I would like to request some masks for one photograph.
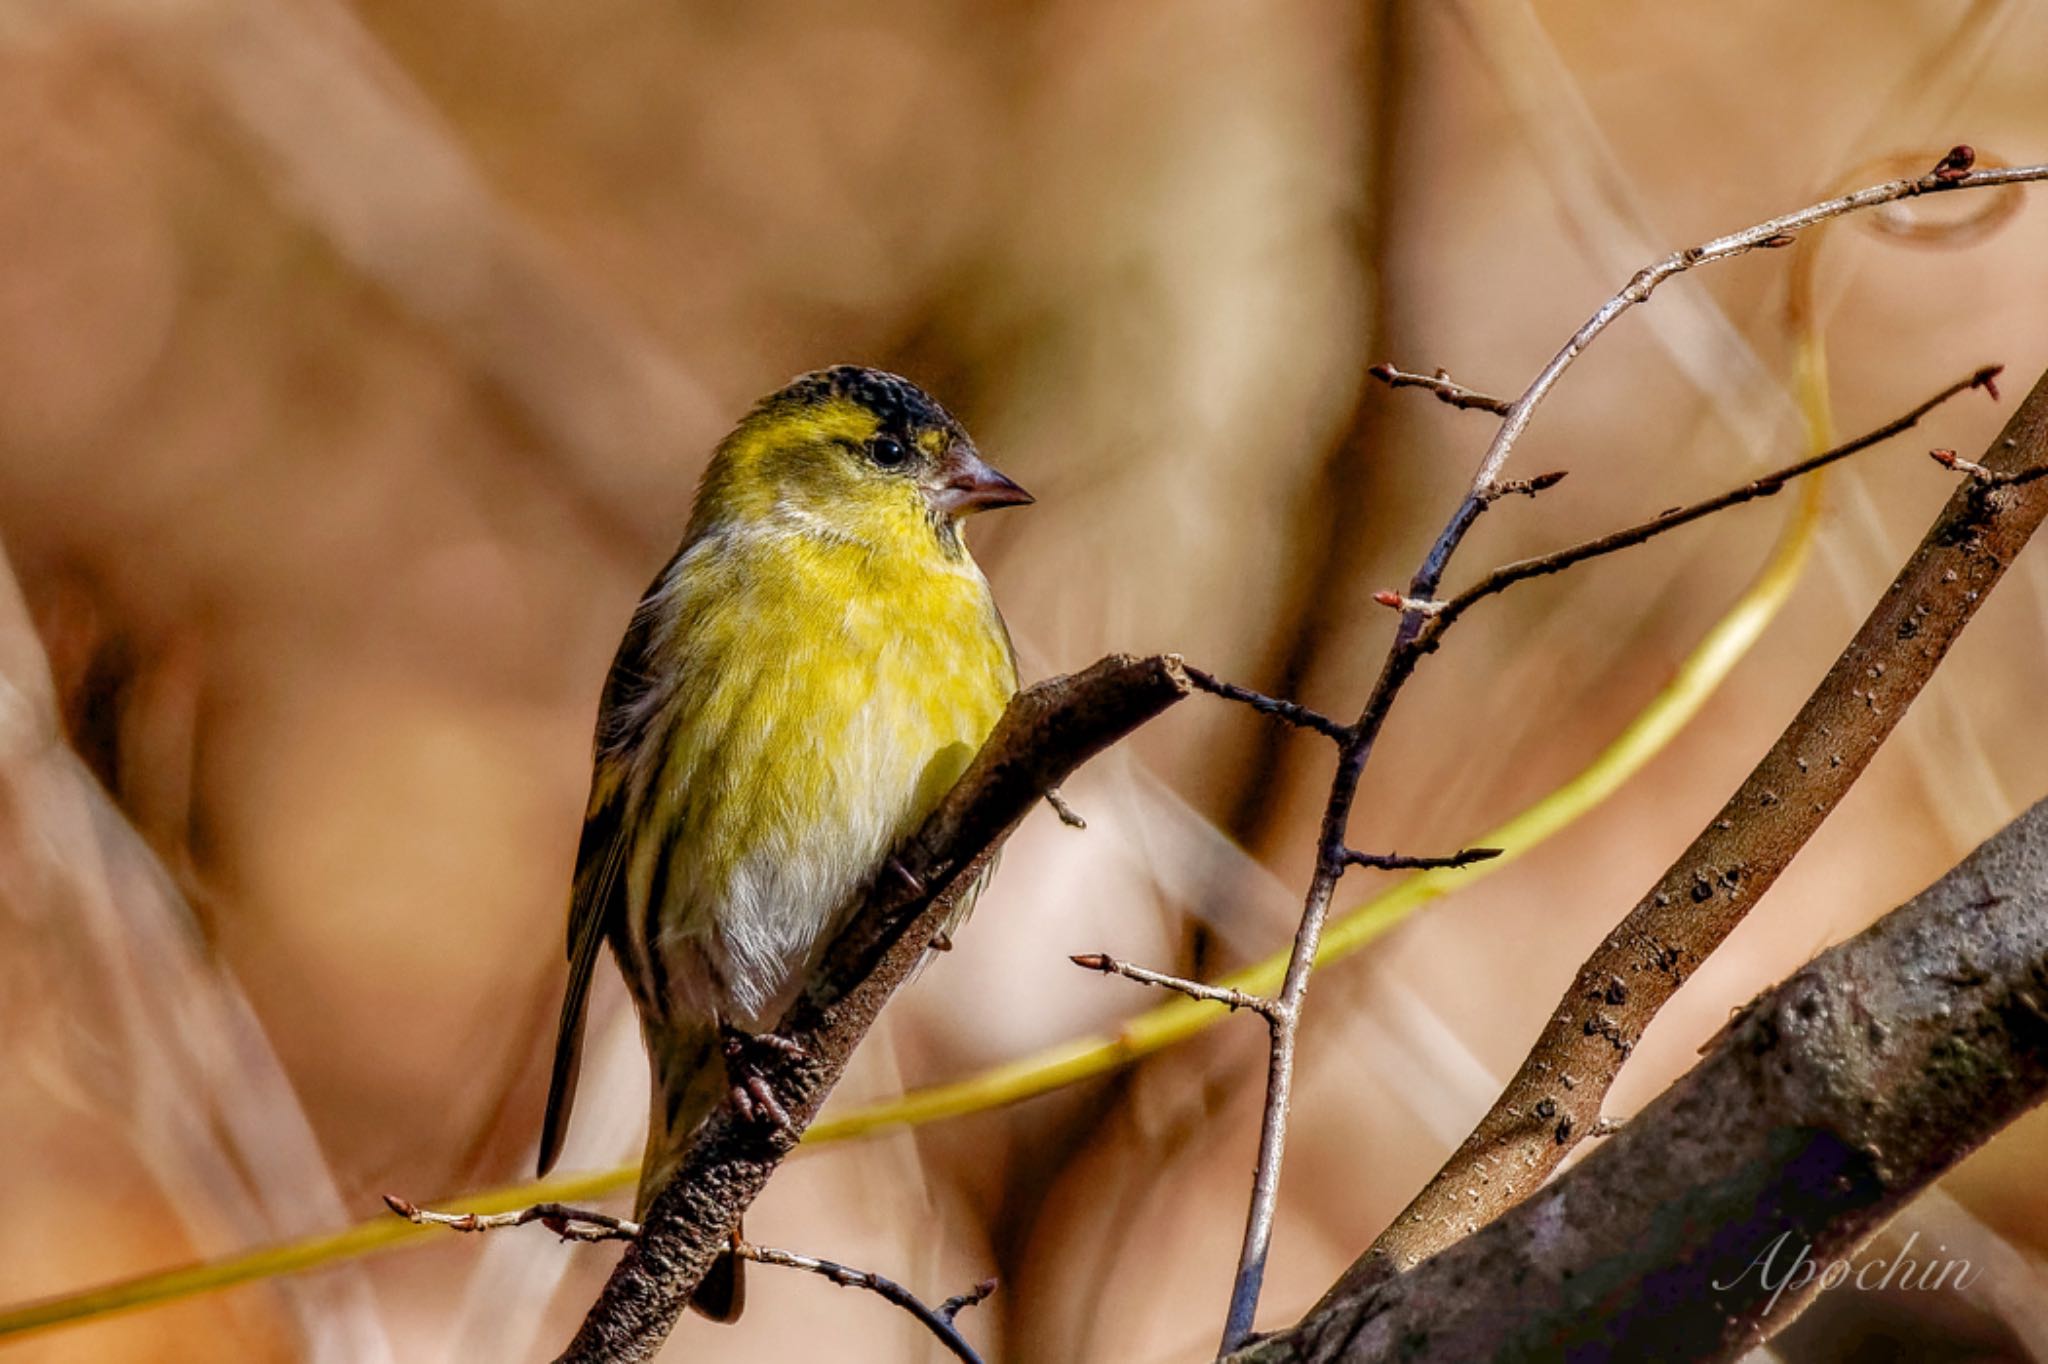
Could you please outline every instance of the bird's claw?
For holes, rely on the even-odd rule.
[[[743,1120],[752,1124],[764,1124],[783,1131],[791,1131],[794,1127],[793,1121],[764,1079],[758,1075],[749,1074],[733,1084],[730,1093],[731,1102]]]
[[[926,892],[925,882],[893,853],[888,858],[885,865],[885,870],[902,884],[915,896],[923,896]]]
[[[721,1018],[718,1023],[720,1041],[731,1085],[729,1096],[734,1109],[749,1123],[766,1123],[781,1130],[791,1130],[795,1126],[787,1110],[775,1094],[767,1078],[761,1073],[763,1053],[794,1059],[806,1059],[809,1054],[798,1042],[775,1032],[750,1033]]]

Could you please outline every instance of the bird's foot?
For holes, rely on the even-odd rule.
[[[729,1092],[730,1100],[744,1122],[756,1125],[765,1125],[784,1131],[793,1130],[794,1123],[787,1110],[776,1097],[772,1089],[762,1077],[750,1074],[734,1083]]]
[[[804,1048],[793,1040],[774,1032],[750,1033],[721,1018],[718,1023],[721,1046],[731,1087],[729,1093],[732,1104],[743,1120],[752,1123],[763,1123],[785,1131],[793,1129],[794,1123],[763,1072],[765,1062],[771,1056],[800,1059],[809,1056]]]

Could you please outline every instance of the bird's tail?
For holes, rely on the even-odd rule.
[[[664,1036],[648,1038],[653,1083],[649,1130],[635,1206],[635,1220],[643,1219],[654,1197],[674,1176],[701,1122],[722,1102],[728,1087],[722,1050],[715,1027],[673,1019],[661,1030]],[[743,1264],[729,1252],[720,1256],[694,1291],[691,1307],[712,1320],[729,1323],[738,1319],[744,1305]]]

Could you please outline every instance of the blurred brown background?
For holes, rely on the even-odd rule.
[[[1892,153],[1923,166],[1956,140],[2011,162],[2048,160],[2048,4],[1953,0],[1694,5],[1068,0],[1032,5],[326,0],[6,0],[0,13],[0,757],[0,1303],[61,1291],[370,1216],[385,1189],[423,1198],[520,1178],[531,1164],[597,686],[632,603],[678,533],[707,449],[751,399],[798,371],[845,359],[903,369],[942,396],[1040,504],[973,532],[1034,676],[1117,650],[1176,649],[1221,674],[1349,713],[1391,625],[1367,594],[1403,580],[1485,443],[1488,419],[1361,387],[1378,358],[1512,392],[1629,272],[1678,244],[1795,208]],[[1973,398],[1836,480],[1824,547],[1784,617],[1684,738],[1593,818],[1318,982],[1264,1323],[1301,1312],[1477,1118],[1587,948],[1718,803],[1799,702],[1949,490],[1919,451],[1981,446],[2002,413]],[[1226,1299],[1256,1130],[1262,1039],[1243,1019],[1130,1073],[1003,1111],[807,1156],[784,1171],[748,1224],[758,1239],[879,1269],[937,1299],[995,1271],[1005,1286],[968,1324],[993,1360],[1203,1359]],[[1327,775],[1323,751],[1215,703],[1188,703],[1073,784],[1088,834],[1033,820],[957,951],[902,997],[844,1088],[868,1097],[966,1074],[1157,1002],[1065,962],[1082,950],[1213,972],[1284,944]],[[1484,609],[1423,672],[1369,775],[1354,842],[1445,851],[1572,773],[1655,689],[1761,562],[1786,508],[1770,502]],[[1683,1068],[1732,1004],[1900,900],[2048,788],[2048,551],[2005,586],[1850,801],[1641,1047],[1617,1097],[1630,1110]],[[1676,283],[1604,341],[1544,410],[1519,462],[1574,473],[1556,493],[1486,518],[1466,570],[1645,515],[1799,454],[1784,309],[1788,257],[1771,253]],[[567,1336],[611,1257],[535,1235],[421,1248],[0,1347],[9,1360],[540,1360]],[[1930,250],[1854,225],[1833,232],[1818,277],[1842,430],[1874,425],[1991,359],[2023,387],[2048,359],[2048,204],[2035,199],[1993,233]],[[1777,1347],[1784,1358],[2048,1359],[2048,1120],[2034,1119],[1973,1160],[1907,1222],[1991,1272],[1968,1294],[1833,1295]],[[741,1326],[682,1325],[668,1358],[889,1360],[936,1357],[908,1317],[805,1276],[760,1270]],[[637,1151],[645,1072],[613,991],[568,1159],[597,1168]]]

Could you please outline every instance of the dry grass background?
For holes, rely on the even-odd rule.
[[[1390,623],[1365,597],[1404,576],[1476,458],[1486,419],[1360,388],[1364,365],[1383,357],[1512,390],[1628,271],[1677,244],[1801,205],[1871,158],[1968,142],[2009,161],[2048,159],[2048,5],[2002,0],[1675,6],[1066,0],[1030,5],[324,0],[10,0],[0,8],[0,761],[0,1300],[47,1294],[369,1214],[386,1188],[423,1196],[517,1178],[531,1161],[596,689],[631,604],[679,530],[707,447],[750,399],[798,371],[845,358],[905,369],[943,396],[1040,504],[975,530],[1032,674],[1075,668],[1107,649],[1176,649],[1223,675],[1350,711]],[[1512,1068],[1577,961],[1774,736],[1948,490],[1916,450],[1982,443],[2000,414],[1973,402],[1836,483],[1823,558],[1764,645],[1671,752],[1579,828],[1318,983],[1265,1321],[1295,1315],[1422,1181]],[[1221,1320],[1257,1124],[1260,1035],[1246,1023],[1099,1085],[793,1163],[748,1223],[760,1240],[869,1265],[941,1297],[994,1269],[1005,1287],[970,1328],[995,1357],[1034,1361],[1200,1358]],[[955,954],[900,999],[845,1088],[870,1095],[968,1073],[1152,1002],[1066,964],[1075,950],[1215,968],[1279,946],[1309,857],[1322,754],[1216,704],[1187,704],[1075,784],[1089,834],[1034,820]],[[1542,793],[1647,699],[1759,561],[1783,511],[1770,504],[1528,592],[1466,625],[1399,710],[1355,825],[1364,846],[1437,851]],[[1623,1081],[1624,1108],[1657,1091],[1733,1004],[1921,886],[2045,788],[2048,560],[2001,591],[1850,802],[1648,1037]],[[1798,452],[1778,256],[1677,283],[1577,370],[1526,443],[1523,466],[1574,471],[1559,492],[1486,519],[1471,562],[1542,548],[1679,501]],[[533,1236],[431,1247],[26,1341],[9,1361],[539,1359],[568,1333],[609,1258]],[[1820,279],[1842,428],[1874,424],[1987,359],[2028,380],[2048,359],[2048,205],[1963,250],[1916,250],[1856,226],[1836,231]],[[2048,1124],[2034,1119],[1966,1165],[1912,1223],[1995,1270],[1973,1294],[1833,1295],[1780,1346],[1785,1358],[2048,1358]],[[761,1271],[740,1328],[684,1324],[669,1358],[902,1360],[931,1352],[909,1320],[805,1277]],[[645,1078],[614,991],[569,1160],[603,1166],[636,1150]]]

